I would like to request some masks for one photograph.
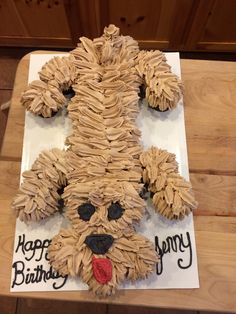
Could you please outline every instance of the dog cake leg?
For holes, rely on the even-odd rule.
[[[47,217],[57,212],[62,204],[60,204],[61,200],[61,196],[63,189],[67,184],[66,175],[67,169],[65,165],[65,156],[66,152],[56,148],[51,150],[42,152],[33,164],[31,170],[25,171],[22,175],[24,179],[19,191],[14,200],[12,206],[17,212],[18,217],[23,221],[27,222],[30,221],[38,221]]]
[[[50,117],[63,107],[66,102],[66,99],[64,95],[68,92],[76,80],[78,75],[76,68],[74,64],[74,58],[71,54],[69,57],[55,57],[48,62],[44,65],[39,73],[40,80],[36,80],[30,83],[28,87],[22,95],[21,103],[25,106],[27,110],[37,115],[44,117]]]
[[[178,166],[174,154],[168,153],[167,151],[153,147],[142,153],[140,157],[140,160],[143,167],[143,181],[145,185],[147,185],[153,199],[153,203],[156,210],[158,212],[165,217],[169,219],[182,219],[186,215],[188,215],[191,211],[197,207],[197,203],[194,198],[190,183],[185,180],[178,172]]]
[[[171,72],[171,68],[166,62],[165,55],[161,52],[157,50],[153,51],[140,51],[137,59],[137,63],[136,68],[139,74],[144,81],[145,91],[145,95],[150,107],[151,107],[159,111],[164,111],[175,108],[182,95],[182,83],[176,75]]]

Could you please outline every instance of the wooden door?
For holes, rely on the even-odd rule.
[[[34,46],[38,47],[41,46],[50,47],[57,46],[61,47],[66,46],[71,46],[71,36],[63,0],[0,0],[0,44],[8,46],[12,45],[27,46]]]
[[[181,49],[185,37],[186,23],[188,23],[188,18],[193,9],[194,1],[184,0],[114,0],[99,0],[99,8],[97,8],[98,23],[100,27],[99,31],[102,32],[104,26],[112,23],[120,27],[122,34],[131,36],[138,40],[141,47],[144,48],[173,49]]]
[[[236,51],[236,19],[235,15],[236,11],[236,0],[200,0],[194,16],[191,28],[188,37],[186,44],[186,50],[219,51]]]

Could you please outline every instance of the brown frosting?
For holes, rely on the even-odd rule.
[[[75,82],[78,76],[78,71],[74,63],[75,60],[72,54],[67,57],[55,57],[53,58],[43,66],[39,74],[40,79],[46,83],[50,81],[55,81],[54,85],[58,86],[61,91],[65,91],[69,89]]]
[[[117,231],[122,230],[129,227],[133,224],[139,222],[143,215],[145,205],[143,199],[141,198],[132,184],[126,181],[122,182],[111,181],[110,178],[106,180],[98,181],[95,176],[92,181],[74,184],[71,184],[65,188],[63,196],[67,210],[67,216],[76,230],[85,230],[90,226],[102,226],[107,230],[108,234],[110,230]],[[93,215],[89,223],[80,219],[77,210],[79,206],[85,202],[89,202],[97,208],[96,212]],[[125,210],[121,218],[117,220],[108,221],[107,214],[107,209],[111,204],[118,202]]]
[[[165,217],[169,219],[182,219],[198,206],[194,198],[191,184],[178,174],[178,166],[175,159],[175,155],[154,147],[151,147],[148,151],[144,152],[140,155],[140,159],[141,163],[144,168],[143,175],[143,182],[148,185],[148,189],[154,194],[153,199],[153,203],[156,210],[158,212]]]
[[[58,87],[50,84],[39,80],[36,80],[30,83],[28,88],[22,95],[21,101],[28,111],[38,115],[41,115],[46,118],[52,116],[53,112],[57,112],[64,104],[66,100],[61,92]]]
[[[65,103],[66,100],[62,92],[67,90],[73,85],[76,80],[78,75],[78,71],[74,63],[74,58],[71,54],[69,57],[54,57],[42,67],[41,71],[39,72],[40,80],[36,80],[31,83],[26,90],[22,95],[21,102],[25,106],[27,110],[37,115],[41,115],[44,117],[51,117],[53,113],[58,111]]]
[[[22,176],[24,178],[18,193],[12,204],[17,213],[17,215],[23,222],[34,221],[38,221],[51,215],[58,211],[58,202],[60,198],[58,191],[61,187],[67,184],[66,174],[67,170],[64,163],[65,152],[55,148],[49,151],[41,153],[32,166],[31,170],[23,172]]]
[[[112,279],[106,284],[100,285],[93,276],[92,267],[92,257],[104,257],[104,255],[100,255],[92,254],[91,250],[85,245],[84,241],[86,236],[94,232],[97,232],[97,229],[90,225],[88,230],[73,229],[61,230],[59,234],[55,237],[53,239],[48,251],[50,262],[54,269],[63,275],[80,276],[84,282],[88,284],[90,290],[91,290],[96,294],[105,296],[114,294],[119,284],[126,279],[134,281],[140,278],[145,278],[153,271],[158,258],[156,254],[152,243],[141,235],[136,234],[134,230],[130,229],[117,232],[113,232],[109,229],[109,234],[113,236],[114,242],[105,257],[109,259],[112,264]],[[100,233],[107,232],[106,228],[102,226],[100,228]]]
[[[145,204],[139,194],[143,187],[142,179],[154,195],[153,200],[155,208],[163,215],[171,219],[180,219],[196,206],[189,184],[178,174],[178,167],[174,155],[154,147],[143,153],[140,143],[140,132],[135,123],[139,111],[138,102],[139,87],[145,80],[146,86],[146,96],[151,106],[163,110],[176,106],[181,94],[182,85],[176,76],[172,74],[163,54],[158,51],[140,52],[136,41],[128,36],[120,36],[118,27],[110,25],[101,37],[93,40],[84,37],[80,37],[80,44],[71,52],[69,57],[54,58],[43,67],[39,74],[41,80],[32,82],[22,96],[22,101],[28,110],[45,117],[51,116],[53,112],[62,107],[65,101],[63,91],[72,87],[75,93],[68,105],[68,114],[72,122],[72,131],[65,142],[68,146],[66,153],[57,149],[42,153],[33,165],[31,170],[23,174],[24,180],[20,191],[13,204],[21,220],[25,221],[42,219],[57,211],[60,196],[59,189],[65,187],[62,197],[65,203],[66,214],[73,228],[66,230],[61,230],[59,234],[53,238],[49,251],[50,264],[62,275],[80,276],[94,293],[102,295],[114,294],[118,284],[126,278],[133,281],[147,276],[152,272],[158,257],[150,241],[134,232],[133,224],[139,222],[143,215]],[[104,255],[94,254],[85,243],[86,237],[95,234],[107,234],[113,237],[114,243]],[[112,276],[108,283],[102,284],[94,277],[92,266],[92,257],[108,259],[112,266]],[[89,219],[83,219],[77,208],[84,204],[90,204],[95,210]],[[116,219],[108,219],[109,208],[115,203],[122,207],[122,215]]]
[[[182,95],[183,87],[181,82],[178,77],[171,72],[171,67],[166,63],[166,59],[163,53],[157,50],[152,51],[141,51],[138,56],[136,68],[141,77],[143,75],[145,80],[146,86],[146,97],[150,106],[154,108],[158,108],[161,112],[162,111],[175,108]]]

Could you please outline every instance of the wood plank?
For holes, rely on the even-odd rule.
[[[0,161],[0,173],[5,174],[0,176],[0,211],[1,215],[0,224],[0,283],[0,295],[4,294],[10,295],[9,291],[10,289],[10,279],[12,259],[13,246],[13,242],[15,229],[15,215],[10,206],[12,200],[19,186],[19,182],[20,162],[6,162]]]
[[[190,171],[196,172],[200,171],[206,173],[233,175],[236,173],[236,126],[235,122],[236,118],[236,112],[235,108],[236,98],[236,63],[232,62],[197,60],[181,60],[182,75],[185,87],[184,101],[185,105],[185,118],[187,141]]]
[[[2,146],[1,152],[1,156],[6,156],[13,157],[21,159],[22,151],[23,136],[24,126],[24,121],[25,111],[23,107],[21,106],[20,102],[21,94],[27,85],[28,73],[29,57],[22,59],[19,64],[16,72],[16,76],[15,81],[17,82],[14,87],[11,100],[11,104],[8,121]]]
[[[0,58],[0,67],[1,71],[0,82],[0,89],[13,89],[14,81],[17,65],[19,61],[19,59],[14,58],[10,58],[6,56],[4,56]]]
[[[194,192],[199,205],[195,212],[195,215],[216,216],[236,216],[236,194],[235,196],[236,176],[223,176],[215,175],[199,174],[195,173],[190,175],[190,177]]]
[[[10,284],[11,272],[12,258],[13,246],[15,227],[15,216],[10,207],[11,201],[1,200],[0,211],[1,215],[0,230],[0,268],[1,266],[0,275],[0,295],[3,296],[17,296],[10,293]]]
[[[0,296],[0,313],[3,314],[15,314],[16,312],[17,302],[17,298],[9,297],[4,297]]]
[[[198,314],[198,312],[196,311],[176,310],[172,309],[163,309],[147,307],[134,306],[118,305],[108,305],[108,310],[107,314],[124,314],[122,313],[131,314],[177,314]]]
[[[5,111],[0,110],[0,151],[1,149],[2,143],[6,127],[8,116],[9,109],[3,110]],[[12,90],[0,90],[0,105],[10,100],[11,98]]]
[[[51,314],[67,314],[65,313],[74,314],[84,314],[82,313],[91,314],[95,313],[98,314],[106,314],[106,304],[97,304],[78,302],[55,301],[53,303],[51,300],[29,299],[25,299],[21,298],[18,303],[17,312],[16,314],[46,314],[44,313]]]
[[[20,170],[21,163],[20,162],[10,161],[0,161],[0,173],[3,174],[4,172],[4,177],[2,174],[0,177],[0,200],[9,200],[9,198],[13,197],[15,194],[19,186]]]

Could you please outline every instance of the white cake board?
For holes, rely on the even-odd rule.
[[[148,202],[148,211],[137,230],[151,240],[160,249],[161,257],[161,262],[154,273],[146,280],[139,281],[133,284],[127,283],[120,287],[126,289],[160,289],[183,288],[199,288],[199,283],[193,219],[192,214],[180,222],[171,222],[154,213],[150,200]],[[12,269],[11,292],[36,291],[72,290],[86,290],[87,286],[78,278],[74,279],[68,278],[53,278],[46,256],[47,247],[51,238],[58,233],[61,227],[65,227],[68,223],[63,216],[57,214],[49,219],[38,223],[34,223],[28,226],[17,219]],[[181,175],[189,179],[183,103],[180,101],[177,108],[171,112],[160,113],[148,108],[146,103],[142,104],[137,123],[142,132],[142,145],[146,148],[154,146],[168,150],[176,155]],[[21,173],[29,169],[41,151],[55,147],[64,148],[64,141],[70,130],[70,121],[64,111],[52,118],[43,119],[26,112]],[[57,55],[61,56],[66,54],[32,54],[30,57],[29,82],[38,78],[38,72],[46,61]],[[165,53],[174,73],[181,77],[179,53]]]

